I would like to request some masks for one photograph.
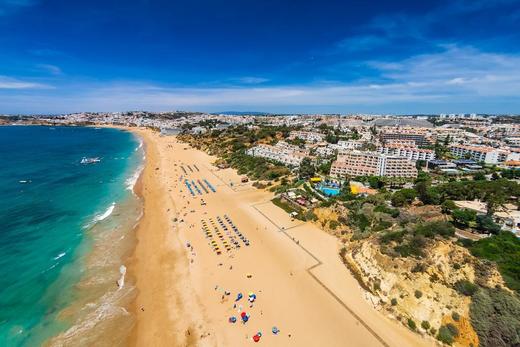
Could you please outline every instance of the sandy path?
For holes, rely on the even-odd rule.
[[[176,142],[174,137],[161,137],[147,130],[138,130],[139,134],[145,138],[147,147],[147,165],[142,177],[145,214],[138,231],[138,241],[133,269],[139,290],[136,306],[137,323],[132,339],[139,345],[177,345],[240,346],[254,343],[251,337],[259,331],[263,333],[259,344],[271,346],[409,346],[434,345],[433,341],[426,341],[375,311],[363,298],[357,283],[338,258],[338,241],[311,224],[290,220],[286,213],[269,202],[273,195],[240,183],[240,177],[232,170],[217,170],[211,164],[214,158]],[[249,239],[250,245],[226,252],[220,239],[214,235],[224,254],[218,255],[213,251],[202,229],[202,219],[213,229],[209,221],[212,218],[226,241],[228,237],[215,217],[228,215],[241,232]],[[240,291],[246,298],[249,291],[256,293],[257,299],[251,308],[244,298],[235,303],[234,299]],[[230,316],[236,316],[239,320],[242,309],[251,315],[247,324],[227,322]],[[216,188],[216,193],[203,191],[197,180],[206,179]],[[183,180],[193,181],[202,192],[192,197]],[[273,325],[281,330],[276,336],[271,332]]]

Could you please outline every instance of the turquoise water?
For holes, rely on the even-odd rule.
[[[107,223],[114,208],[131,196],[133,192],[128,189],[132,184],[142,160],[138,150],[140,142],[130,133],[112,129],[100,129],[77,127],[54,127],[18,126],[0,127],[0,346],[38,345],[73,324],[65,319],[57,319],[60,312],[79,297],[75,286],[85,275],[84,265],[86,256],[93,248],[94,239],[88,235],[96,223]],[[101,157],[101,162],[87,165],[79,163],[83,157]]]
[[[325,195],[330,196],[335,196],[339,194],[340,193],[340,189],[336,188],[328,187],[324,186],[320,186],[320,191],[322,191]]]

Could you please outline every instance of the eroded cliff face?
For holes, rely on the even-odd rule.
[[[392,257],[382,253],[375,237],[363,240],[348,242],[341,254],[344,262],[356,277],[362,287],[366,289],[366,299],[379,309],[408,326],[410,318],[416,325],[416,330],[421,334],[434,336],[441,326],[451,322],[459,329],[459,335],[455,341],[454,346],[478,346],[478,338],[470,323],[469,314],[470,299],[453,289],[456,282],[464,280],[491,287],[504,284],[502,278],[496,269],[488,264],[484,268],[478,259],[471,255],[468,250],[449,241],[436,241],[427,249],[425,257],[421,259],[397,257]]]

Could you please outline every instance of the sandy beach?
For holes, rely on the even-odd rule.
[[[140,193],[144,200],[144,214],[137,229],[137,245],[129,267],[131,279],[136,283],[138,294],[133,307],[136,323],[129,341],[138,346],[238,346],[254,344],[253,336],[261,332],[258,344],[273,346],[432,346],[436,343],[422,338],[373,309],[365,299],[356,281],[342,263],[338,255],[339,242],[312,224],[291,219],[285,212],[271,203],[272,193],[255,189],[248,183],[241,183],[240,178],[233,169],[220,170],[211,164],[217,159],[176,141],[175,137],[162,137],[148,129],[131,129],[143,138],[146,146],[146,165],[140,180]],[[253,302],[248,301],[250,292],[257,296]],[[241,313],[246,312],[248,320],[243,324]],[[193,196],[185,183],[186,178],[193,192]],[[231,316],[237,318],[235,323],[228,322]],[[237,300],[239,292],[243,297]]]

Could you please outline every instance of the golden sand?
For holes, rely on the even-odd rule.
[[[342,263],[338,255],[339,241],[311,224],[293,220],[282,210],[271,203],[272,194],[252,187],[249,183],[241,183],[240,178],[233,169],[220,170],[212,165],[216,158],[177,142],[175,137],[160,137],[158,133],[145,129],[132,129],[146,141],[146,165],[141,178],[141,193],[144,199],[144,214],[137,230],[137,246],[129,269],[139,291],[133,309],[137,322],[130,338],[131,343],[140,346],[242,346],[255,343],[251,338],[259,332],[263,333],[258,344],[271,346],[434,346],[434,341],[424,339],[376,311],[366,302],[356,281]],[[222,218],[229,231],[238,241],[241,247],[226,251],[223,240],[232,245],[230,237],[217,221],[217,216]],[[225,214],[250,242],[248,247],[239,239],[224,219]],[[202,192],[193,197],[184,183],[184,179],[193,180]],[[216,192],[204,192],[196,181],[206,179],[216,188]],[[209,244],[213,239],[223,253],[218,255]],[[248,292],[254,292],[257,298],[251,305],[247,300]],[[244,310],[249,316],[248,323],[242,324],[240,314]],[[211,232],[212,238],[207,238],[203,228],[203,219]],[[222,235],[222,239],[214,231],[210,218]],[[236,293],[243,293],[243,298],[235,303]],[[227,321],[232,315],[237,318],[236,324]],[[271,333],[274,326],[280,330],[278,334]]]

